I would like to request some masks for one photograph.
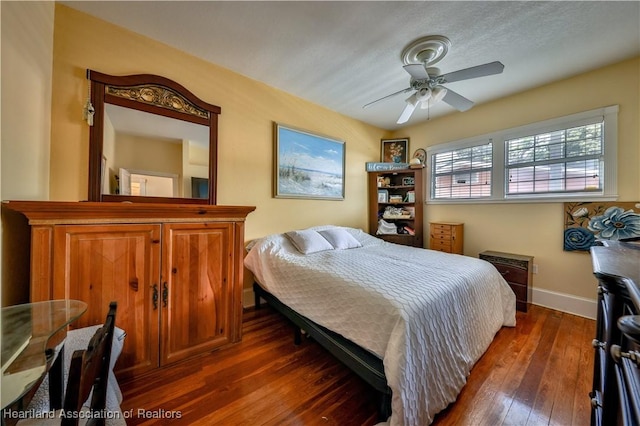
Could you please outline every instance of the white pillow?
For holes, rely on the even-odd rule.
[[[336,249],[346,249],[357,248],[362,247],[362,244],[347,231],[343,229],[339,228],[332,228],[324,230],[319,231],[317,232],[322,236]]]
[[[304,254],[308,254],[328,250],[333,250],[334,247],[321,235],[316,231],[306,229],[308,230],[292,231],[285,233],[285,234],[297,249],[299,251]]]

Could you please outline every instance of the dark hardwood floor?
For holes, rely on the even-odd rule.
[[[241,343],[162,369],[154,374],[121,384],[124,398],[123,411],[133,410],[127,424],[224,425],[373,425],[377,423],[375,394],[367,385],[312,340],[306,338],[300,346],[293,346],[293,327],[271,308],[263,306],[260,310],[248,309],[244,315],[243,338]],[[588,395],[592,376],[593,350],[590,343],[595,334],[595,321],[539,307],[533,305],[528,313],[517,312],[517,327],[501,329],[489,349],[475,366],[457,401],[437,416],[434,425],[589,425],[590,403]]]

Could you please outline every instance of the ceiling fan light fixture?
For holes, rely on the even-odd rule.
[[[420,106],[420,108],[424,109],[428,107],[429,102],[432,97],[432,90],[428,88],[421,88],[415,92],[409,97],[406,100],[406,105],[404,110],[397,122],[397,124],[402,124],[408,121],[414,111],[416,107]]]
[[[441,86],[438,86],[432,90],[432,97],[431,102],[435,103],[440,101],[445,97],[447,93],[447,89]]]
[[[415,92],[405,100],[406,103],[411,105],[414,107],[418,104],[417,93],[418,92]]]
[[[442,100],[445,96],[447,92],[447,89],[441,86],[438,86],[431,91],[431,96],[427,102],[423,102],[420,109],[427,109],[431,107]]]
[[[432,96],[432,92],[431,89],[427,88],[423,88],[419,90],[413,95],[415,96],[417,101],[420,102],[424,103],[429,100]]]

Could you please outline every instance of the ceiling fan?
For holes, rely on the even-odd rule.
[[[399,124],[406,123],[418,106],[425,109],[438,102],[442,101],[461,111],[466,111],[473,106],[474,102],[455,92],[443,86],[443,84],[502,73],[504,66],[501,62],[497,61],[460,70],[445,74],[440,74],[440,70],[430,67],[445,56],[450,46],[450,41],[444,36],[427,36],[411,43],[402,53],[402,59],[404,63],[404,68],[411,77],[409,87],[378,99],[363,106],[363,109],[381,101],[403,93],[414,92],[411,96],[406,99],[406,105],[397,122]]]

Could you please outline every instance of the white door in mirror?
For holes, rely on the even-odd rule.
[[[135,171],[123,168],[119,168],[119,173],[120,195],[146,196],[163,197],[178,197],[182,196],[178,192],[178,176],[169,174],[160,174],[153,172]]]

